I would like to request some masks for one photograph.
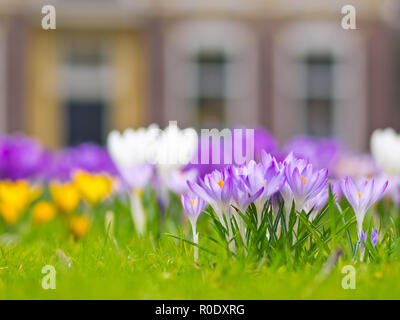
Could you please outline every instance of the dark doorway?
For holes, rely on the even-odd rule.
[[[66,106],[67,119],[66,136],[66,143],[71,146],[86,142],[91,142],[99,144],[103,144],[105,132],[104,133],[105,110],[105,106],[103,102],[99,101],[69,101]]]

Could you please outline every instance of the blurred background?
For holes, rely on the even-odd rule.
[[[38,139],[47,148],[56,149],[85,142],[104,144],[108,132],[113,129],[121,130],[157,123],[163,128],[171,120],[177,120],[180,127],[193,126],[197,128],[223,128],[235,126],[264,127],[283,143],[293,136],[305,134],[317,137],[335,137],[356,151],[367,151],[370,133],[376,128],[391,126],[400,130],[400,0],[326,0],[110,0],[0,0],[0,134],[20,132]],[[341,7],[348,4],[354,5],[357,11],[357,30],[344,30],[341,26]],[[57,14],[57,30],[42,30],[42,5],[54,4]]]

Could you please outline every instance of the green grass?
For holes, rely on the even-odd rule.
[[[247,259],[230,256],[206,237],[211,234],[210,217],[204,215],[199,222],[200,245],[210,249],[216,255],[200,250],[199,263],[193,263],[193,246],[182,240],[177,240],[165,234],[170,233],[190,240],[190,230],[187,220],[183,220],[176,210],[167,217],[160,217],[153,212],[153,218],[165,222],[159,227],[150,227],[150,233],[142,238],[135,236],[134,229],[128,210],[118,201],[92,212],[93,218],[92,226],[86,237],[79,241],[72,239],[61,217],[41,227],[31,225],[29,213],[18,227],[12,230],[3,227],[0,249],[0,299],[7,299],[396,299],[400,298],[400,264],[398,260],[396,226],[388,226],[387,237],[381,241],[369,261],[360,262],[357,257],[352,257],[347,235],[355,239],[355,225],[351,224],[327,244],[327,251],[310,258],[307,248],[318,242],[313,236],[313,228],[297,260],[291,257],[292,251],[285,249],[285,243],[276,245],[268,259]],[[41,271],[44,265],[53,265],[56,269],[56,290],[44,290],[41,285],[43,275]],[[342,266],[352,264],[356,270],[356,290],[344,290],[341,284],[344,276],[341,272]],[[104,224],[104,210],[112,208],[116,215],[114,235],[109,235]],[[324,221],[337,231],[341,226],[327,216]],[[70,268],[65,258],[60,258],[60,250],[73,261]],[[320,228],[322,240],[329,238],[329,233]],[[343,252],[337,260],[331,259],[338,251]],[[348,218],[353,214],[349,210]]]
[[[283,266],[278,268],[263,266],[258,269],[251,265],[246,265],[230,260],[216,260],[215,265],[209,265],[205,258],[197,266],[193,263],[190,249],[185,256],[171,239],[166,239],[161,248],[154,249],[148,244],[138,241],[133,241],[117,249],[112,242],[104,244],[103,239],[90,237],[81,242],[75,243],[71,241],[61,242],[47,234],[42,234],[21,243],[3,248],[1,253],[0,290],[0,298],[5,299],[227,299],[368,299],[400,298],[400,289],[398,285],[400,278],[400,263],[386,263],[378,265],[354,264],[357,272],[356,290],[344,290],[341,286],[343,275],[340,271],[346,261],[340,261],[325,279],[318,279],[320,268],[308,265],[296,270],[289,270]],[[54,265],[57,271],[56,282],[56,290],[45,290],[41,288],[42,267],[48,264]],[[73,264],[70,269],[58,256],[55,250],[59,248],[72,259]]]

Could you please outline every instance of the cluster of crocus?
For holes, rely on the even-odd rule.
[[[228,167],[221,171],[216,170],[196,182],[187,181],[191,192],[211,206],[218,217],[221,224],[227,231],[227,239],[230,245],[230,250],[235,251],[234,244],[231,240],[232,235],[232,217],[239,229],[242,238],[244,241],[246,230],[246,224],[236,210],[240,210],[243,215],[251,203],[255,205],[257,212],[257,219],[258,228],[263,218],[263,208],[266,202],[270,200],[275,196],[283,199],[288,212],[294,202],[296,211],[311,210],[320,210],[325,204],[328,197],[328,173],[327,169],[315,170],[309,162],[303,159],[296,159],[292,153],[282,162],[277,161],[273,156],[264,152],[260,164],[252,160],[246,165],[235,167]],[[189,214],[187,203],[183,209]],[[182,196],[183,204],[186,197]]]
[[[58,151],[51,151],[46,149],[36,140],[20,135],[12,135],[8,136],[0,136],[0,179],[6,179],[14,181],[21,180],[47,181],[56,180],[65,182],[70,180],[73,172],[77,170],[83,170],[92,173],[107,173],[113,176],[117,176],[118,172],[112,160],[107,151],[103,148],[94,144],[87,143]]]
[[[1,220],[8,226],[15,226],[28,212],[32,212],[32,221],[35,226],[39,226],[49,222],[58,216],[67,223],[66,224],[75,238],[79,239],[86,233],[89,227],[90,223],[89,217],[91,213],[91,208],[103,203],[111,194],[113,190],[113,179],[107,174],[94,174],[84,171],[76,171],[69,182],[52,181],[48,186],[48,193],[47,186],[40,184],[34,184],[26,180],[0,180],[0,212]]]
[[[84,171],[93,174],[103,174],[105,173],[111,176],[117,176],[118,172],[108,152],[103,148],[94,144],[86,143],[74,147],[68,148],[58,151],[49,153],[47,169],[43,170],[41,175],[45,181],[49,181],[56,180],[64,182],[70,181],[76,171]]]
[[[38,203],[34,209],[34,219],[38,222],[43,222],[51,220],[54,216],[53,211],[58,212],[65,218],[70,229],[74,236],[79,239],[85,234],[89,227],[89,221],[88,216],[78,213],[81,202],[89,206],[88,211],[90,211],[90,207],[98,205],[102,203],[112,194],[113,188],[113,179],[107,173],[101,174],[94,174],[84,171],[78,171],[74,173],[71,181],[63,183],[56,181],[50,183],[50,192],[53,202],[51,203],[45,201]],[[50,208],[50,206],[54,206],[55,210]]]
[[[264,152],[260,163],[252,161],[242,166],[230,166],[220,171],[216,170],[196,182],[192,181],[187,182],[192,194],[181,196],[183,207],[192,223],[194,239],[198,241],[195,225],[198,217],[204,208],[204,204],[210,204],[221,224],[227,232],[226,236],[231,250],[235,251],[234,242],[231,241],[232,235],[233,219],[245,244],[246,224],[242,217],[252,202],[257,211],[258,227],[263,219],[263,209],[268,200],[273,206],[277,199],[283,199],[287,215],[293,210],[307,213],[311,222],[327,203],[329,197],[328,180],[328,169],[322,169],[316,170],[311,163],[304,159],[298,159],[291,153],[281,162],[277,161],[273,156]],[[338,183],[331,184],[333,194],[343,194],[353,208],[357,221],[357,230],[360,242],[364,246],[366,238],[362,225],[367,210],[382,197],[388,185],[388,181],[379,177],[372,179],[353,180],[351,177],[347,177]],[[371,236],[371,242],[375,247],[378,237],[377,231],[373,230]]]
[[[197,134],[195,130],[191,128],[181,130],[177,126],[175,122],[171,122],[169,126],[162,131],[157,125],[152,125],[147,128],[141,128],[137,130],[128,129],[122,134],[116,131],[114,131],[109,134],[107,146],[111,156],[114,161],[125,184],[128,188],[131,202],[131,208],[132,216],[136,229],[139,234],[143,234],[146,230],[146,215],[141,202],[142,189],[147,186],[152,178],[158,182],[154,185],[161,199],[164,203],[168,202],[168,198],[166,194],[166,189],[175,190],[181,192],[187,189],[185,183],[187,179],[193,179],[198,173],[192,170],[186,172],[182,170],[192,159],[197,148]]]
[[[0,136],[0,179],[8,179],[0,182],[0,213],[6,223],[10,225],[17,223],[33,201],[36,189],[31,186],[39,182],[47,184],[51,199],[41,199],[32,209],[34,223],[42,224],[58,216],[74,216],[84,208],[91,208],[103,203],[116,190],[129,194],[133,220],[138,233],[143,234],[146,229],[146,214],[142,204],[143,189],[150,185],[156,190],[159,202],[166,204],[169,200],[169,190],[177,194],[186,194],[181,198],[185,212],[200,214],[206,203],[212,207],[221,225],[226,228],[228,240],[233,236],[232,225],[233,219],[243,239],[246,235],[246,224],[239,213],[245,214],[249,206],[253,203],[257,213],[258,228],[263,220],[263,208],[269,200],[273,209],[283,200],[287,216],[293,210],[307,213],[311,222],[327,203],[329,195],[328,180],[337,199],[343,194],[353,208],[357,218],[358,239],[363,240],[362,224],[368,208],[386,192],[396,203],[400,203],[400,136],[392,129],[376,130],[371,138],[371,155],[348,154],[338,141],[331,139],[317,139],[303,136],[291,139],[281,151],[273,136],[263,129],[257,127],[254,132],[254,157],[246,158],[246,164],[240,165],[234,161],[232,165],[224,165],[225,156],[235,160],[234,153],[238,151],[237,142],[241,141],[241,148],[246,148],[245,129],[238,135],[232,134],[232,148],[225,149],[225,143],[213,145],[215,140],[210,137],[211,143],[203,144],[192,127],[181,131],[173,121],[164,131],[155,125],[135,130],[129,129],[121,133],[113,130],[108,137],[107,150],[93,144],[85,144],[55,152],[46,151],[37,141],[21,136]],[[83,223],[84,215],[79,215],[70,225],[78,238],[90,223]],[[192,164],[197,152],[198,162],[202,160],[204,150],[209,157],[209,164]],[[212,163],[213,155],[217,150],[222,156],[219,163]],[[375,178],[364,181],[359,177]],[[193,231],[197,242],[197,235],[195,227]],[[196,219],[191,218],[191,222],[195,225]]]

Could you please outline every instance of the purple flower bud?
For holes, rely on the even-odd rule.
[[[374,247],[375,247],[378,241],[378,230],[376,229],[372,229],[371,234],[371,242],[373,246]],[[363,250],[365,249],[365,243],[367,240],[368,234],[361,230],[360,243],[362,251]]]
[[[365,233],[362,229],[361,231],[360,242],[361,250],[364,251],[365,247],[365,243],[367,239],[367,233]]]
[[[357,221],[357,229],[359,236],[361,236],[362,228],[362,224],[366,213],[370,206],[380,199],[384,193],[388,185],[388,181],[381,179],[374,179],[366,180],[368,179],[357,180],[355,183],[349,176],[341,181],[341,188],[346,198],[352,207],[355,213]]]
[[[378,231],[377,229],[373,229],[371,233],[371,242],[373,246],[374,247],[375,247],[378,241]]]
[[[181,196],[181,202],[184,209],[188,217],[191,222],[194,229],[198,218],[204,209],[206,205],[205,201],[195,195],[183,194]]]
[[[253,202],[258,198],[260,197],[264,190],[264,187],[262,187],[257,191],[253,194],[251,192],[247,186],[246,187],[245,178],[242,176],[236,176],[238,177],[234,177],[233,200],[235,206],[243,213],[245,213],[249,205]]]

